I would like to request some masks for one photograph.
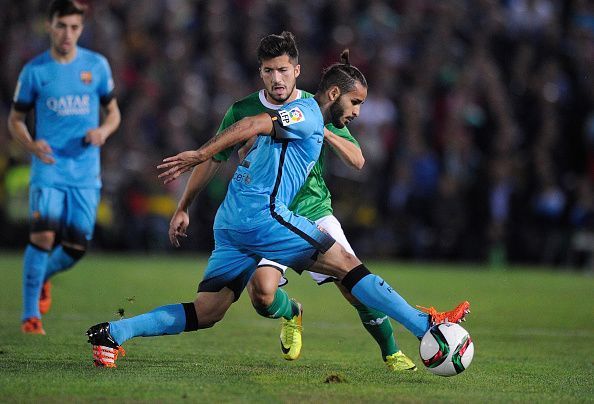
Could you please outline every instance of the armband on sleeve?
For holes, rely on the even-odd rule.
[[[100,101],[101,105],[105,107],[106,106],[109,104],[114,97],[114,93],[115,92],[111,91],[109,93],[105,95],[100,97]]]
[[[273,139],[284,140],[291,139],[295,137],[283,126],[282,119],[278,111],[267,111],[271,118],[273,122],[273,129],[270,135]]]
[[[34,103],[14,102],[13,103],[13,107],[16,111],[20,112],[25,113],[29,112],[34,106]]]

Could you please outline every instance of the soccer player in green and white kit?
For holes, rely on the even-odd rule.
[[[266,88],[256,92],[233,104],[227,112],[219,128],[219,133],[244,117],[280,108],[284,104],[299,98],[309,98],[314,95],[296,88],[296,79],[299,75],[298,52],[294,37],[290,32],[284,32],[280,35],[269,35],[262,39],[258,51],[258,60],[260,64],[260,75]],[[285,359],[294,360],[299,357],[302,345],[301,336],[302,309],[300,304],[289,298],[287,293],[277,286],[286,282],[283,276],[287,266],[263,259],[248,284],[248,290],[252,303],[259,314],[271,318],[282,318],[281,347]],[[350,253],[354,254],[337,219],[332,215],[331,196],[323,178],[325,146],[318,161],[290,207],[292,211],[313,221],[324,229]],[[385,314],[361,304],[349,291],[338,282],[334,282],[346,299],[355,307],[364,326],[380,346],[382,357],[389,369],[396,371],[403,370],[416,370],[414,363],[399,350],[394,338],[392,325]],[[229,159],[234,149],[228,149],[207,162],[198,165],[193,171],[170,223],[169,236],[173,245],[179,246],[178,237],[184,237],[189,223],[188,209],[197,194],[204,188],[217,172],[221,162]],[[363,165],[364,160],[358,143],[346,127],[339,129],[329,124],[325,133],[325,141],[347,165],[360,169]],[[336,279],[317,273],[309,273],[319,285]],[[251,147],[251,143],[239,150],[240,158]]]

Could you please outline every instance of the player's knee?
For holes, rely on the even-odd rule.
[[[351,269],[361,264],[361,261],[356,257],[342,248],[341,253],[343,260],[345,264],[348,269],[347,272]]]
[[[198,297],[194,302],[195,329],[201,329],[210,328],[223,319],[231,303],[224,300],[212,301],[200,301]]]
[[[29,239],[30,243],[36,246],[41,249],[48,250],[48,251],[52,249],[55,239],[55,233],[51,231],[44,231],[42,232],[36,232],[30,233]]]
[[[273,302],[275,297],[274,293],[269,293],[263,290],[254,288],[250,294],[251,301],[254,308],[259,309],[269,307]]]
[[[342,248],[339,255],[339,262],[337,266],[337,270],[339,275],[338,278],[341,279],[349,272],[354,268],[361,264],[361,261],[356,257],[348,252],[343,248]]]

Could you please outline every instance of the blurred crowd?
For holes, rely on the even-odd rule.
[[[214,134],[226,109],[235,101],[261,88],[255,52],[261,36],[290,29],[297,37],[302,67],[298,87],[315,93],[322,68],[336,61],[343,47],[351,49],[351,61],[367,75],[370,93],[359,118],[349,128],[361,143],[367,164],[359,173],[346,167],[336,158],[329,156],[327,181],[333,194],[334,208],[355,250],[362,256],[489,262],[496,267],[511,262],[580,267],[591,266],[594,247],[594,2],[587,0],[306,0],[300,1],[216,0],[87,0],[88,13],[81,45],[105,54],[112,66],[123,122],[103,150],[103,200],[100,208],[95,243],[96,248],[117,249],[168,250],[167,225],[185,184],[183,180],[165,187],[156,180],[156,166],[163,157],[199,146]],[[8,1],[0,14],[0,90],[2,94],[0,117],[7,115],[19,70],[25,62],[49,46],[44,29],[46,0]],[[27,155],[10,138],[3,118],[0,132],[0,247],[26,243]],[[184,249],[208,251],[212,248],[212,221],[237,161],[230,161],[192,206],[190,234]]]

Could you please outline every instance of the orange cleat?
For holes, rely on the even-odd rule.
[[[42,326],[42,323],[40,319],[35,317],[32,317],[27,319],[22,323],[21,327],[21,331],[26,334],[32,334],[47,335]]]
[[[432,325],[444,323],[448,322],[455,323],[460,323],[461,321],[465,321],[466,314],[470,313],[470,304],[468,301],[464,301],[454,308],[453,310],[444,312],[439,312],[433,307],[425,308],[427,307],[417,306],[420,310],[430,315],[431,323]]]
[[[120,346],[116,348],[112,348],[104,346],[94,345],[92,346],[93,358],[93,362],[96,367],[104,367],[113,368],[117,367],[116,362],[119,354],[125,357],[125,350]]]
[[[41,314],[43,315],[49,312],[52,302],[51,291],[52,285],[49,280],[44,282],[41,292],[39,302],[39,309]]]
[[[108,322],[94,325],[86,331],[88,341],[92,346],[93,363],[97,367],[104,367],[113,368],[117,367],[116,362],[119,355],[125,356],[125,350],[120,346],[117,343],[110,333],[110,326]]]

